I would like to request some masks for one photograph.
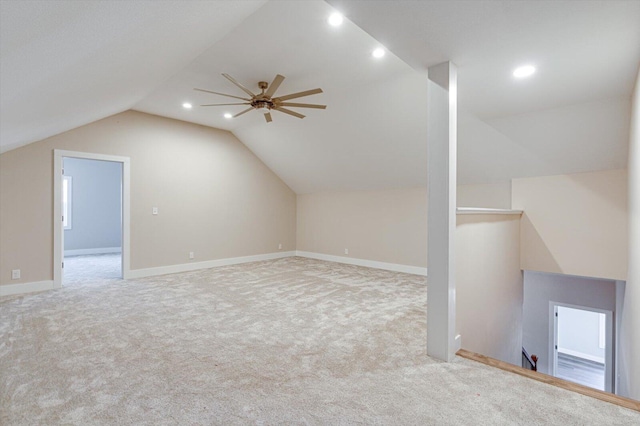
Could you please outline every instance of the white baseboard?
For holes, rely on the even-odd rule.
[[[161,275],[177,273],[223,266],[276,259],[295,256],[296,251],[290,251],[286,252],[279,252],[256,255],[197,262],[150,268],[130,270],[125,279],[133,279]]]
[[[11,284],[4,285],[0,285],[0,296],[5,296],[36,292],[51,290],[56,288],[52,280],[43,281]]]
[[[558,352],[573,356],[579,358],[603,364],[605,363],[605,359],[603,357],[599,357],[568,349],[564,348],[558,348]]]
[[[122,251],[121,247],[108,247],[104,248],[96,248],[82,249],[64,250],[64,257],[73,256],[85,255],[104,254],[117,253],[121,253]]]
[[[256,255],[189,263],[142,269],[130,270],[125,279],[132,279],[183,272],[216,267],[276,259],[295,256],[367,267],[426,276],[427,268],[381,262],[302,251],[288,251],[286,252],[278,252]],[[57,288],[52,280],[27,283],[0,285],[0,296],[4,296],[49,290]]]
[[[296,256],[347,264],[367,267],[405,273],[427,276],[427,268],[383,262],[347,257],[330,255],[318,253],[302,251],[296,251]]]

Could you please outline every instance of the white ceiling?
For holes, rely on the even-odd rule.
[[[1,71],[0,149],[4,151],[130,108],[232,131],[298,194],[318,191],[423,186],[426,179],[426,67],[451,58],[459,67],[459,179],[461,183],[505,181],[513,177],[620,168],[626,165],[630,95],[640,59],[640,1],[474,1],[329,1],[349,18],[342,27],[332,28],[325,22],[332,8],[323,1],[288,2],[278,1],[153,2],[2,2],[0,29]],[[298,100],[303,102],[328,104],[327,110],[299,110],[308,116],[303,120],[274,112],[274,122],[267,124],[261,114],[253,111],[233,120],[222,119],[223,111],[238,112],[242,107],[181,109],[182,102],[213,103],[233,100],[191,90],[196,87],[237,95],[244,95],[220,75],[224,71],[256,91],[258,80],[271,80],[277,72],[287,77],[277,94],[322,87],[325,93]],[[511,76],[512,68],[527,61],[535,64],[539,71],[528,81],[515,81]],[[395,53],[376,61],[369,53],[379,42]]]
[[[45,138],[131,108],[154,89],[181,69],[262,5],[267,0],[251,1],[191,2],[173,1],[156,2],[138,1],[69,1],[46,0],[42,1],[0,1],[0,130],[0,152]]]

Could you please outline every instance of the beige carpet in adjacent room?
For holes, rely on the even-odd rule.
[[[298,258],[288,258],[136,280],[75,280],[60,290],[0,299],[0,425],[112,424],[127,425],[333,424],[436,425],[558,424],[567,425],[606,424],[640,424],[639,413],[460,358],[452,363],[439,362],[425,355],[427,294],[425,277]]]

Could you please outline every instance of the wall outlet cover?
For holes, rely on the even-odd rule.
[[[12,279],[20,279],[21,275],[21,270],[19,269],[14,269],[16,270],[12,270]]]

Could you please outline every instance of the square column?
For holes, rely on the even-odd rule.
[[[457,148],[457,68],[452,62],[446,62],[428,68],[428,109],[427,113],[428,175],[428,254],[427,265],[428,269],[427,290],[428,294],[427,313],[427,352],[429,356],[449,362],[454,358],[456,350],[455,333],[455,286],[454,267],[456,216],[456,190],[457,178],[456,174]]]

